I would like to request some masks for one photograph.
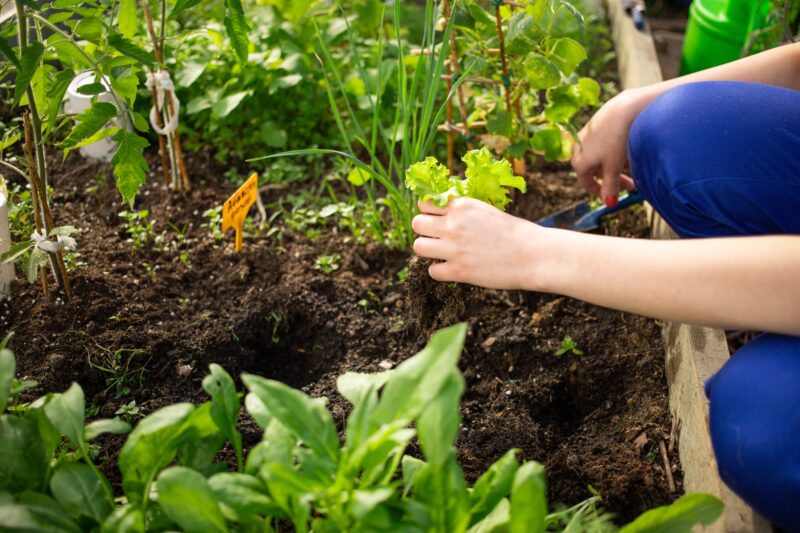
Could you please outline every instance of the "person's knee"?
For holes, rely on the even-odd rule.
[[[800,531],[800,518],[794,513],[800,503],[800,449],[797,445],[797,436],[800,431],[800,395],[797,391],[797,384],[800,379],[800,339],[775,335],[765,335],[741,350],[707,384],[706,390],[710,400],[710,431],[720,474],[726,484],[763,515],[788,531]]]

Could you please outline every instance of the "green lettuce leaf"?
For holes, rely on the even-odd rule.
[[[435,157],[428,158],[409,167],[406,173],[406,186],[412,190],[424,202],[431,200],[437,207],[446,207],[450,197],[464,196],[463,185],[459,179],[451,177],[447,168],[439,163]]]
[[[488,149],[484,147],[479,150],[473,150],[467,153],[463,159],[467,166],[465,174],[467,179],[465,188],[466,196],[486,202],[504,211],[507,204],[511,201],[507,187],[512,187],[524,192],[526,191],[526,184],[523,178],[514,175],[510,162],[504,159],[496,160],[492,157]]]

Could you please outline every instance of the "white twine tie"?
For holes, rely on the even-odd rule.
[[[77,243],[75,239],[71,237],[61,235],[57,236],[57,241],[53,241],[43,235],[35,230],[31,236],[31,240],[35,242],[36,247],[48,253],[57,253],[62,250],[71,251],[75,250],[77,247]]]
[[[150,91],[155,92],[156,98],[156,102],[150,112],[149,118],[154,131],[161,135],[168,136],[174,132],[178,126],[180,102],[175,93],[174,86],[168,71],[164,70],[159,70],[155,72],[147,72],[146,86]],[[172,103],[173,113],[165,113],[169,118],[163,127],[159,127],[158,122],[158,114],[157,110],[164,110],[165,96],[168,93]]]

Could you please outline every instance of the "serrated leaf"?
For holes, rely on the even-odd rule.
[[[0,38],[0,52],[9,59],[9,60],[15,67],[19,68],[20,64],[19,60],[16,54],[9,44],[5,38]]]
[[[577,93],[579,102],[581,106],[596,106],[599,104],[600,86],[594,79],[584,77],[579,79],[579,81],[573,86]]]
[[[146,139],[134,133],[122,128],[111,138],[117,143],[118,147],[111,161],[114,166],[114,175],[116,179],[117,188],[125,201],[132,205],[133,200],[141,187],[146,181],[146,177],[149,167],[143,155],[143,150],[150,144]]]
[[[6,263],[14,261],[25,253],[34,246],[34,243],[30,241],[22,241],[12,245],[9,250],[0,255],[0,263]]]
[[[99,102],[95,102],[80,114],[76,116],[77,123],[70,132],[66,139],[59,145],[63,148],[73,148],[82,141],[92,136],[102,129],[109,121],[117,116],[117,109],[114,104]]]
[[[249,51],[248,27],[247,23],[240,0],[225,0],[225,5],[227,10],[224,23],[229,38],[239,60],[239,62],[243,64],[247,62]]]
[[[40,42],[34,41],[25,48],[19,61],[15,90],[14,102],[13,105],[17,106],[20,102],[30,84],[30,83],[39,67],[40,61],[44,51],[44,46]]]
[[[122,54],[135,60],[144,66],[149,66],[155,64],[155,58],[154,54],[140,47],[129,39],[118,33],[114,32],[109,35],[108,40],[108,44]]]
[[[199,4],[203,0],[178,0],[169,15],[169,18],[172,19],[179,15],[182,12],[195,6]]]
[[[138,20],[136,10],[136,0],[121,0],[119,5],[118,24],[118,28],[121,35],[126,38],[130,38],[134,36],[138,27]]]
[[[466,178],[465,192],[467,196],[486,202],[503,211],[507,204],[511,201],[507,187],[515,188],[522,192],[526,192],[526,184],[523,178],[514,175],[510,162],[505,159],[495,160],[491,155],[486,147],[479,150],[473,150],[464,155],[463,160],[466,164],[465,174]]]

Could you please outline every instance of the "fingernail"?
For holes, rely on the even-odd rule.
[[[617,206],[618,202],[618,196],[614,195],[610,196],[605,197],[605,203],[606,207],[611,208],[613,208]]]

